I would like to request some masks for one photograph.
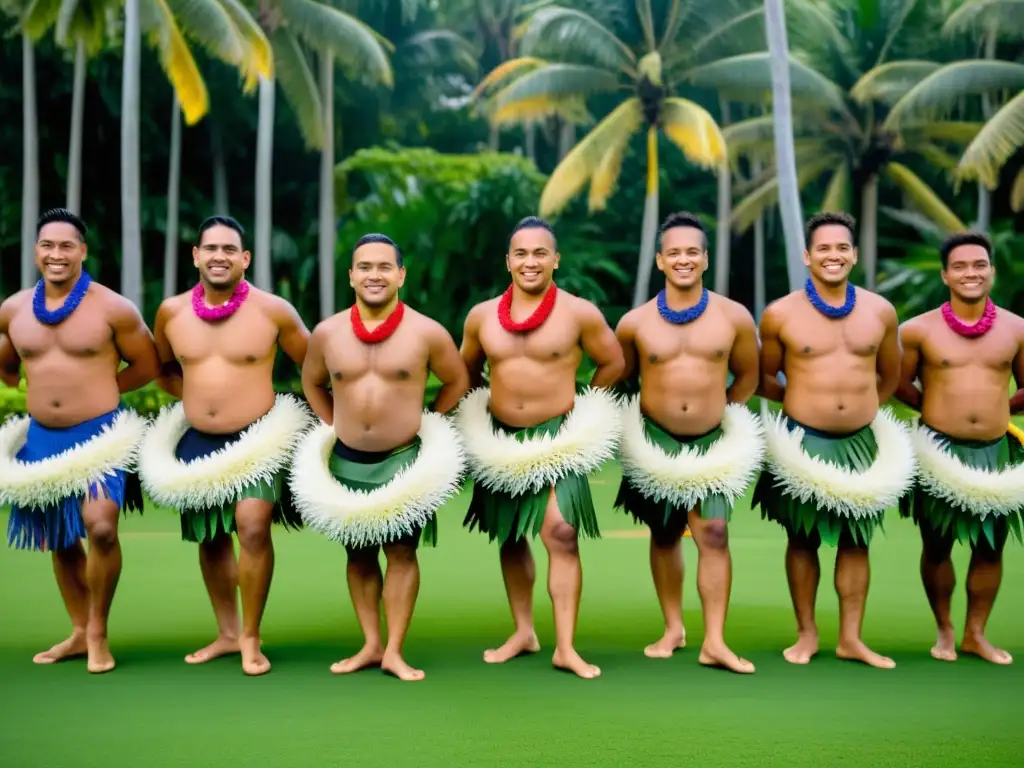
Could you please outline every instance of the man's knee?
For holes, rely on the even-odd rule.
[[[574,555],[578,553],[578,538],[576,530],[562,519],[551,523],[543,534],[543,540],[550,552]]]
[[[109,551],[115,548],[118,542],[118,509],[114,503],[107,501],[103,501],[84,505],[82,512],[90,547],[102,552]]]
[[[383,549],[388,567],[394,567],[411,566],[417,562],[417,549],[414,543],[406,542],[398,542],[384,545]]]
[[[273,505],[265,501],[254,499],[245,499],[237,504],[235,514],[236,530],[240,548],[250,551],[257,551],[267,548],[271,542],[271,528],[273,512]]]
[[[728,528],[726,520],[722,519],[712,519],[702,523],[699,537],[695,537],[699,549],[704,550],[724,551],[728,549]]]

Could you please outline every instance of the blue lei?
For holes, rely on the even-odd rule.
[[[45,287],[44,280],[40,279],[35,288],[33,299],[33,311],[36,318],[39,322],[49,325],[55,325],[61,323],[74,312],[86,294],[91,283],[91,277],[87,272],[83,271],[75,285],[61,306],[52,311],[46,308],[45,297]]]
[[[826,303],[819,295],[811,279],[807,278],[805,285],[805,291],[812,306],[822,314],[830,318],[837,319],[843,318],[847,316],[853,311],[856,301],[856,289],[851,283],[847,282],[846,298],[845,303],[839,307],[835,307]]]
[[[671,324],[679,325],[689,323],[699,318],[707,308],[709,300],[709,291],[704,287],[700,300],[692,307],[678,311],[671,310],[667,303],[666,290],[662,288],[657,297],[657,306],[660,316]]]

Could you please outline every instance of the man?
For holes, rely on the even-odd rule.
[[[146,420],[119,405],[122,394],[142,387],[156,377],[159,368],[153,338],[133,303],[93,281],[82,265],[87,256],[86,224],[64,208],[44,212],[37,223],[36,265],[42,276],[34,288],[16,293],[0,305],[0,364],[6,384],[19,385],[19,362],[24,360],[28,417],[8,420],[0,429],[0,505],[11,504],[8,532],[8,545],[51,552],[57,583],[72,624],[72,636],[34,657],[36,664],[49,664],[86,654],[88,672],[106,673],[116,666],[106,636],[108,619],[122,564],[117,522],[120,510],[142,511],[141,488],[132,470]],[[89,539],[88,555],[80,539]]]
[[[624,352],[626,380],[640,376],[640,391],[626,405],[621,453],[624,477],[615,503],[651,529],[650,562],[656,592],[665,620],[665,633],[659,641],[644,648],[648,658],[667,658],[686,644],[682,615],[682,536],[688,525],[699,552],[698,587],[704,611],[705,637],[698,662],[750,674],[755,667],[731,651],[724,641],[724,627],[731,585],[731,560],[726,526],[735,500],[743,496],[760,469],[764,451],[759,420],[745,405],[758,387],[759,350],[753,318],[743,306],[703,287],[702,277],[708,266],[707,237],[702,223],[690,213],[670,214],[661,228],[656,264],[665,275],[665,287],[656,298],[624,315],[615,331]],[[729,371],[735,378],[727,388]]]
[[[469,376],[453,339],[441,325],[406,306],[397,296],[406,276],[402,255],[395,243],[384,235],[370,233],[356,242],[349,276],[356,295],[355,305],[316,326],[303,369],[303,388],[310,405],[323,422],[298,448],[290,484],[306,524],[347,546],[349,591],[365,640],[360,652],[331,666],[332,673],[345,674],[376,665],[403,681],[423,680],[424,672],[407,664],[401,651],[417,598],[420,576],[416,552],[421,534],[429,545],[436,544],[436,510],[460,489],[465,462],[456,430],[443,415],[456,406],[469,387]],[[424,413],[425,389],[431,371],[442,384],[431,412]],[[388,634],[386,646],[381,640],[379,606],[383,596]],[[382,576],[378,560],[381,547],[387,562],[386,577]]]
[[[798,642],[783,653],[790,663],[805,664],[819,651],[814,603],[820,578],[819,549],[822,542],[838,547],[835,570],[835,587],[839,597],[840,627],[836,656],[882,668],[893,668],[895,662],[869,649],[861,639],[861,628],[869,581],[869,543],[887,508],[894,506],[911,486],[915,471],[913,449],[906,430],[883,405],[893,396],[899,379],[900,361],[897,317],[893,306],[877,295],[854,287],[848,277],[857,260],[853,219],[845,214],[819,213],[807,221],[805,261],[811,272],[804,287],[769,305],[761,319],[761,396],[782,404],[782,413],[770,414],[763,403],[768,464],[755,489],[754,506],[761,506],[762,517],[777,521],[787,532],[786,570],[797,620]],[[777,378],[784,372],[785,385]]]
[[[271,582],[274,559],[271,523],[301,527],[301,518],[293,511],[284,481],[294,447],[312,420],[304,406],[291,395],[274,395],[273,369],[278,346],[301,367],[310,335],[294,308],[282,299],[250,286],[244,276],[252,258],[243,245],[243,229],[233,218],[217,216],[202,222],[192,256],[201,278],[193,289],[162,302],[153,330],[162,365],[159,386],[182,401],[164,409],[146,435],[140,455],[140,473],[144,488],[156,503],[180,510],[182,540],[198,542],[200,567],[218,624],[218,636],[211,644],[186,657],[188,663],[199,664],[227,654],[241,653],[242,669],[248,675],[264,675],[271,667],[261,650],[259,630]],[[237,592],[241,592],[242,626],[239,634]],[[238,535],[239,551],[237,562],[232,536]]]
[[[942,276],[951,296],[941,307],[910,320],[902,326],[903,366],[897,397],[921,413],[921,423],[914,434],[920,472],[917,486],[901,505],[901,515],[913,518],[921,532],[923,546],[920,567],[924,588],[937,623],[938,639],[930,654],[938,660],[953,661],[958,657],[949,608],[956,580],[950,553],[956,541],[972,547],[967,579],[967,616],[961,650],[997,664],[1011,664],[1012,655],[992,645],[985,636],[985,628],[1001,583],[1003,549],[1011,526],[1020,539],[1020,518],[1024,503],[1024,447],[1018,437],[1007,434],[1011,410],[1007,395],[1011,374],[1020,389],[1024,383],[1024,319],[995,306],[989,297],[995,273],[990,240],[984,234],[969,232],[951,235],[941,246]]]
[[[550,225],[530,216],[518,224],[511,237],[505,263],[513,282],[503,296],[474,306],[466,318],[462,351],[475,389],[461,405],[456,415],[474,479],[474,492],[465,523],[472,530],[475,526],[499,543],[502,572],[515,624],[514,633],[500,648],[484,652],[487,663],[502,663],[522,653],[540,650],[533,626],[532,603],[534,564],[527,537],[539,534],[548,552],[550,564],[548,586],[553,605],[557,639],[552,664],[587,679],[600,676],[599,668],[584,661],[573,647],[582,583],[577,533],[597,538],[599,531],[587,476],[615,453],[621,429],[617,403],[607,389],[619,379],[624,367],[622,352],[610,327],[593,304],[558,289],[552,279],[560,258]],[[589,390],[577,395],[576,376],[584,351],[597,366]],[[484,362],[490,367],[489,389],[482,386]]]

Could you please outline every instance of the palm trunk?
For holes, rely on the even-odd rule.
[[[489,150],[493,152],[498,152],[500,148],[500,131],[499,127],[495,125],[491,125],[489,133],[488,146]]]
[[[753,261],[754,277],[754,313],[755,321],[759,323],[766,306],[765,240],[765,217],[763,213],[756,220],[754,226],[754,257]],[[755,160],[752,165],[752,171],[755,177],[759,177],[762,171],[761,163]]]
[[[336,243],[335,220],[334,177],[334,96],[333,78],[334,70],[333,55],[325,52],[320,57],[321,68],[320,77],[323,113],[323,146],[321,150],[320,175],[319,248],[320,317],[325,319],[333,314],[335,309],[335,251]]]
[[[122,218],[122,260],[121,293],[141,310],[143,305],[142,286],[142,246],[140,200],[140,151],[139,146],[140,112],[140,57],[141,35],[139,12],[139,0],[126,0],[125,7],[121,126],[121,196]]]
[[[561,162],[575,144],[576,135],[575,126],[573,123],[563,120],[560,127],[558,145],[558,161]]]
[[[258,129],[257,140],[255,195],[256,199],[254,249],[255,268],[255,285],[263,291],[272,291],[271,246],[272,218],[272,175],[275,81],[260,78],[259,83]]]
[[[655,259],[658,218],[658,208],[659,176],[657,142],[657,130],[655,126],[649,126],[647,134],[647,175],[646,194],[642,226],[641,247],[633,303],[633,309],[647,301],[649,297],[651,275]]]
[[[178,100],[175,95],[172,106],[170,155],[167,197],[167,211],[165,241],[163,291],[164,299],[173,296],[177,291],[176,281],[178,269],[180,192],[181,156],[181,112]]]
[[[536,165],[536,126],[532,123],[528,123],[523,126],[524,132],[525,156]]]
[[[877,225],[878,203],[878,177],[875,173],[866,180],[862,189],[861,204],[861,226],[859,250],[860,262],[865,275],[865,287],[874,292],[876,284],[877,260]]]
[[[22,33],[23,65],[23,174],[22,191],[20,284],[23,289],[31,286],[36,280],[35,255],[36,227],[39,211],[38,126],[33,45],[27,33]]]
[[[84,127],[84,106],[86,75],[86,49],[84,39],[79,38],[76,43],[73,80],[73,91],[67,186],[67,208],[76,215],[81,213],[82,147]]]
[[[783,0],[765,0],[765,22],[767,42],[770,54],[772,82],[774,139],[779,190],[780,209],[786,249],[786,263],[790,290],[798,290],[806,278],[806,269],[803,263],[804,240],[801,205],[796,171],[788,54],[788,41]]]
[[[991,192],[980,179],[978,185],[978,210],[976,228],[982,232],[989,232],[991,217]],[[985,42],[985,59],[990,60],[995,59],[996,47],[996,34],[994,30],[989,30],[986,35]],[[987,121],[992,117],[993,109],[989,93],[982,93],[982,111],[984,120]]]
[[[718,170],[716,243],[715,251],[714,292],[724,296],[728,296],[731,267],[731,229],[730,225],[731,209],[731,171],[728,157],[725,156]],[[729,105],[726,99],[720,97],[720,107],[722,115],[721,124],[723,128],[729,124]]]
[[[213,177],[213,190],[215,213],[223,215],[228,215],[230,209],[229,204],[226,162],[224,153],[221,130],[218,122],[214,119],[209,119],[210,128],[211,150]]]

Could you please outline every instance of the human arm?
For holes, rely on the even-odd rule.
[[[767,306],[762,316],[759,332],[761,345],[759,378],[761,382],[756,392],[762,397],[775,402],[783,403],[785,396],[785,386],[779,381],[778,376],[783,371],[784,359],[784,348],[781,338],[781,313],[777,304]]]
[[[899,328],[899,336],[902,352],[900,374],[895,396],[899,401],[920,412],[923,402],[923,393],[916,383],[920,364],[923,335],[918,324],[913,321],[909,321]]]
[[[880,405],[890,401],[896,392],[900,382],[901,374],[901,356],[899,336],[899,323],[897,314],[893,306],[886,302],[882,311],[882,318],[885,330],[878,351],[876,360],[877,374],[877,391]]]
[[[304,367],[304,362],[311,335],[297,311],[291,304],[281,299],[276,299],[274,318],[278,328],[278,342],[281,350],[300,368]]]
[[[119,296],[115,299],[110,321],[113,334],[113,342],[126,366],[117,373],[117,381],[120,394],[127,393],[141,388],[157,378],[160,372],[160,363],[153,336],[145,324],[135,305]]]
[[[429,352],[428,369],[443,383],[432,406],[433,411],[444,414],[454,409],[470,387],[470,376],[465,363],[451,336],[440,324],[434,323],[428,335]]]
[[[623,352],[615,333],[608,324],[600,310],[592,303],[580,300],[579,305],[578,316],[581,332],[580,343],[585,353],[597,366],[591,380],[591,386],[597,388],[610,388],[620,381],[625,371],[625,364]]]
[[[734,318],[736,334],[729,360],[729,369],[734,378],[727,391],[727,402],[732,403],[744,404],[757,392],[760,376],[760,352],[755,324],[753,318],[747,310],[738,303],[731,307]]]
[[[1011,414],[1015,415],[1024,412],[1024,321],[1018,324],[1018,340],[1019,338],[1018,350],[1013,362],[1013,373],[1014,379],[1017,389],[1016,393],[1010,398],[1010,408]]]
[[[617,388],[621,394],[629,395],[639,392],[639,358],[636,344],[637,310],[631,310],[621,318],[615,330],[615,334],[623,356],[623,370],[617,383]]]
[[[315,414],[326,424],[333,424],[334,403],[332,390],[328,387],[330,376],[324,354],[324,347],[327,330],[325,324],[319,324],[310,336],[305,350],[301,376],[303,393]]]
[[[159,370],[156,381],[158,386],[173,397],[181,399],[183,388],[183,373],[180,365],[175,356],[169,339],[166,332],[167,325],[174,313],[173,300],[164,300],[158,309],[154,324],[154,343],[156,348]]]
[[[0,381],[11,387],[17,387],[20,382],[20,370],[21,360],[8,335],[4,334],[0,334]]]
[[[481,315],[480,304],[471,309],[467,316],[464,326],[463,337],[460,353],[469,376],[470,386],[474,388],[483,386],[483,370],[486,358],[480,339]]]

